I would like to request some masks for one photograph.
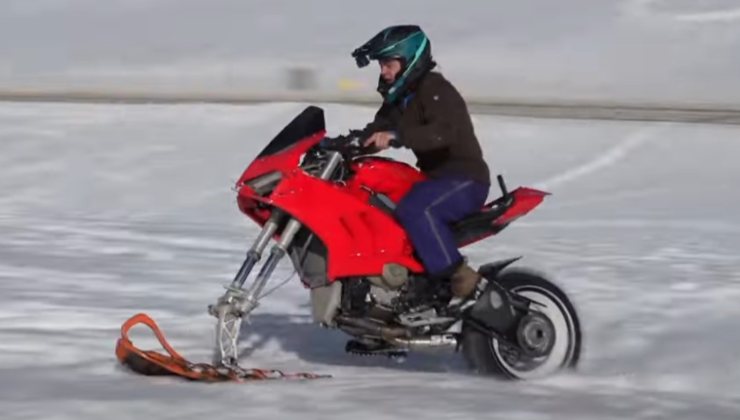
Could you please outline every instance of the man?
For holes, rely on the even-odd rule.
[[[395,213],[397,219],[407,232],[428,274],[435,278],[450,278],[452,294],[456,297],[464,300],[472,295],[481,277],[478,272],[467,265],[457,248],[450,224],[478,211],[484,204],[490,187],[490,176],[465,103],[456,89],[439,73],[430,71],[437,65],[432,59],[430,41],[419,27],[414,25],[389,26],[352,53],[359,67],[364,67],[372,60],[378,60],[380,67],[378,90],[384,100],[374,119],[363,131],[366,146],[384,150],[394,143],[411,149],[418,159],[417,166],[430,178],[415,185],[397,206]]]

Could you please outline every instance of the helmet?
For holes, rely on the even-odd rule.
[[[367,66],[371,60],[377,60],[394,58],[400,60],[402,66],[401,70],[392,83],[388,83],[380,76],[377,90],[383,97],[385,102],[392,103],[403,96],[412,84],[437,65],[432,59],[430,41],[420,27],[415,25],[399,25],[388,27],[380,32],[360,47],[354,50],[352,54],[359,68]]]

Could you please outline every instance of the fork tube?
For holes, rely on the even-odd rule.
[[[302,226],[298,220],[291,218],[282,232],[280,241],[272,247],[270,254],[267,260],[260,270],[255,281],[249,289],[248,294],[247,301],[254,302],[259,298],[260,294],[280,260],[286,253],[295,236]],[[328,180],[342,160],[341,154],[333,151],[320,175],[320,179]]]
[[[282,214],[279,210],[275,209],[269,220],[264,225],[260,233],[250,249],[247,253],[246,258],[232,282],[232,287],[242,288],[244,284],[253,268],[259,260],[270,239],[276,231]]]

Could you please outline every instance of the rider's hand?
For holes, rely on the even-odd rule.
[[[388,131],[381,132],[377,132],[373,134],[367,139],[365,141],[363,145],[365,147],[373,146],[379,150],[383,150],[388,149],[391,145],[392,140],[396,139],[395,133]]]

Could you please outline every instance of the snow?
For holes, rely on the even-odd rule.
[[[345,88],[371,95],[378,77],[375,68],[357,69],[349,53],[388,24],[419,23],[430,35],[434,53],[445,73],[468,95],[524,100],[589,100],[629,102],[704,103],[736,107],[739,102],[740,45],[739,12],[737,0],[563,0],[559,1],[523,0],[512,2],[470,1],[454,7],[446,0],[365,1],[324,0],[320,3],[285,0],[105,0],[4,0],[0,5],[0,88],[125,89],[154,93],[188,92],[227,93],[285,89],[288,69],[303,68],[314,70],[319,90],[336,93]]]
[[[2,103],[0,109],[0,409],[4,419],[190,418],[392,418],[609,419],[613,418],[736,419],[740,414],[740,366],[737,362],[740,277],[737,151],[740,126],[552,120],[475,116],[475,125],[495,173],[504,173],[510,187],[525,185],[546,188],[554,194],[539,208],[497,236],[465,249],[474,264],[524,254],[522,264],[546,272],[569,293],[579,309],[586,337],[580,370],[537,381],[509,383],[470,374],[459,354],[414,354],[404,363],[345,355],[345,335],[310,324],[307,293],[295,279],[268,297],[258,309],[244,341],[243,365],[330,374],[334,378],[321,381],[209,385],[138,376],[118,367],[113,351],[121,323],[136,312],[147,312],[156,319],[175,348],[195,362],[210,360],[214,320],[205,313],[235,273],[258,230],[237,211],[231,185],[261,148],[303,105],[222,106],[210,105],[153,106]],[[372,116],[372,108],[325,106],[330,134],[361,125]],[[134,343],[154,347],[154,340],[137,328]],[[274,285],[293,272],[287,263],[279,265]],[[390,155],[409,161],[410,154],[394,152]]]

